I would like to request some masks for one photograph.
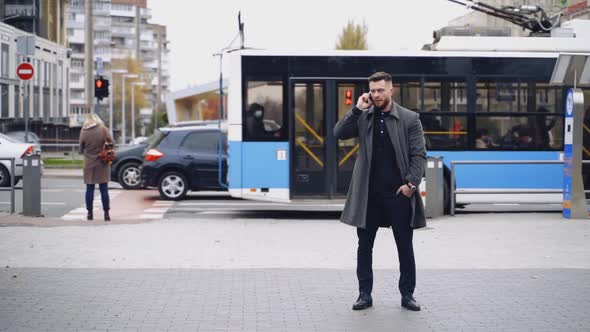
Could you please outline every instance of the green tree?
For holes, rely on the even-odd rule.
[[[146,133],[148,136],[155,132],[156,115],[158,118],[158,128],[160,128],[168,126],[168,118],[165,106],[164,104],[161,109],[159,113],[153,112],[151,117],[151,121],[147,128]]]
[[[368,48],[367,37],[368,29],[365,23],[361,24],[356,24],[351,19],[343,29],[338,39],[336,46],[336,50],[367,50]]]

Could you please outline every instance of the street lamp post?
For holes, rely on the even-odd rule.
[[[125,79],[128,78],[136,78],[140,77],[136,74],[123,74],[122,77],[122,129],[121,144],[125,145],[126,133],[126,123],[125,104]]]
[[[113,131],[113,105],[114,93],[113,95],[114,89],[114,74],[126,74],[129,72],[125,69],[112,69],[110,72],[110,80],[111,84],[109,86],[110,91],[109,92],[109,127],[111,136],[112,138],[114,134]]]
[[[131,83],[132,88],[131,91],[131,112],[132,132],[132,141],[136,140],[135,139],[135,95],[134,90],[135,92],[135,86],[143,86],[146,84],[143,82],[135,82]]]

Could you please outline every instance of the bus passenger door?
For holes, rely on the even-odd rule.
[[[291,179],[291,193],[294,198],[324,197],[327,193],[327,160],[326,156],[327,146],[326,133],[325,82],[308,82],[294,82],[290,85],[293,109],[290,113],[293,126],[291,145],[293,152]]]
[[[358,137],[346,140],[336,140],[335,144],[336,154],[336,164],[334,167],[336,171],[336,186],[335,190],[338,196],[346,196],[352,176],[352,172],[356,161],[359,148],[359,142]],[[363,93],[368,92],[368,86],[365,78],[362,82],[339,83],[336,84],[337,91],[336,96],[337,97],[336,108],[333,112],[337,115],[334,124],[339,120],[343,118],[346,113],[349,112],[356,103],[358,99]]]
[[[290,114],[293,125],[291,136],[292,157],[291,182],[291,197],[296,198],[345,198],[350,182],[359,147],[357,139],[337,140],[333,134],[333,129],[337,121],[356,104],[358,97],[368,89],[365,78],[361,81],[349,83],[341,82],[331,79],[320,81],[301,81],[293,80],[290,86],[290,94],[292,107]]]

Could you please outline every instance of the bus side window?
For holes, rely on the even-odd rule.
[[[246,141],[276,141],[283,140],[286,133],[283,116],[283,85],[282,81],[249,81],[246,99],[247,103],[243,112],[242,122],[243,126],[243,139]]]

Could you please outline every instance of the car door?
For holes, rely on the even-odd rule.
[[[191,190],[207,189],[219,187],[218,182],[218,154],[217,147],[218,135],[217,131],[203,130],[197,130],[187,134],[180,146],[180,156],[183,160],[187,168],[185,173],[190,177],[189,181],[191,185]]]

